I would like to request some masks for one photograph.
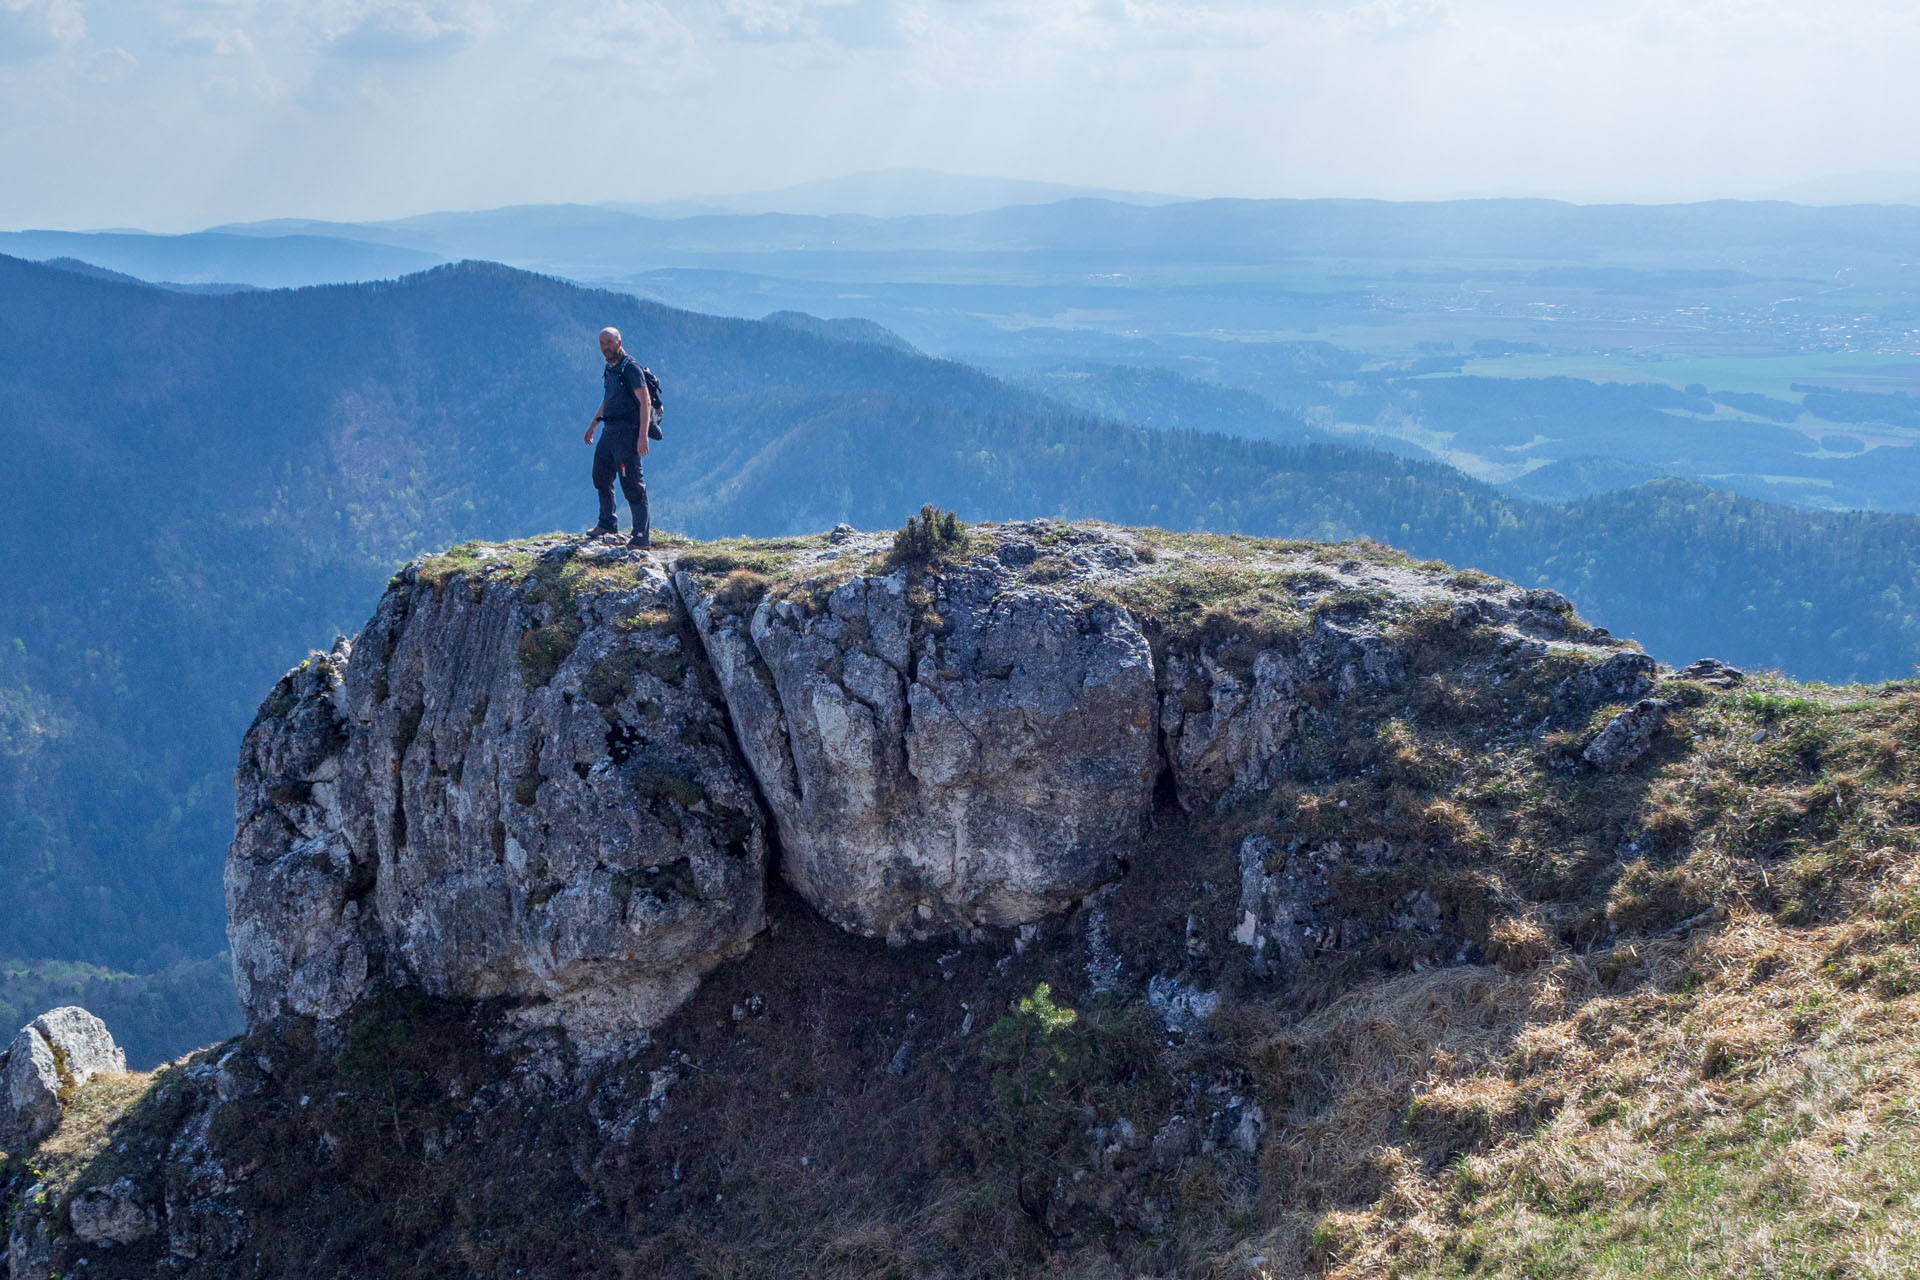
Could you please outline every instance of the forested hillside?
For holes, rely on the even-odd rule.
[[[648,465],[657,523],[699,536],[893,524],[929,499],[974,518],[1051,515],[1308,537],[1363,535],[1569,593],[1589,617],[1680,663],[1703,653],[1831,680],[1906,675],[1920,650],[1920,523],[1910,518],[1809,514],[1667,481],[1567,508],[1512,501],[1441,466],[1326,446],[1295,447],[1113,426],[949,362],[766,324],[693,315],[491,265],[463,264],[390,283],[218,296],[181,295],[0,259],[0,418],[10,452],[0,476],[0,592],[0,876],[12,899],[0,923],[0,957],[75,959],[145,970],[212,954],[221,947],[220,863],[231,828],[231,759],[262,690],[303,651],[359,626],[394,566],[409,555],[468,539],[588,525],[594,509],[581,433],[598,397],[596,329],[616,323],[667,386],[667,439]]]

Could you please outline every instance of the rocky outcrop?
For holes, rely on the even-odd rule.
[[[242,1003],[254,1022],[287,1013],[329,1018],[346,1012],[375,980],[411,983],[438,995],[510,1000],[531,1021],[563,1022],[585,1043],[602,1043],[648,1027],[679,1003],[704,971],[741,947],[762,925],[768,841],[760,805],[666,577],[634,557],[617,584],[598,590],[594,557],[565,542],[544,547],[523,577],[503,560],[439,582],[403,572],[354,647],[314,660],[279,684],[246,737],[237,782],[236,836],[227,871],[229,929]]]
[[[1554,694],[1555,711],[1569,723],[1583,723],[1596,707],[1610,703],[1631,702],[1640,698],[1652,688],[1658,665],[1650,656],[1635,652],[1622,652],[1596,663],[1584,667],[1561,682]]]
[[[126,1072],[126,1058],[103,1023],[83,1008],[67,1006],[42,1014],[17,1033],[0,1057],[0,1151],[23,1153],[38,1145],[57,1128],[65,1109],[81,1086],[100,1072]]]
[[[1611,718],[1582,751],[1582,759],[1599,770],[1620,773],[1636,764],[1650,748],[1654,737],[1665,721],[1670,708],[1666,700],[1645,698]]]
[[[330,1018],[343,1014],[364,991],[380,941],[365,903],[376,873],[367,824],[356,810],[364,801],[364,780],[345,771],[349,733],[342,693],[351,646],[343,640],[328,655],[311,657],[279,682],[244,740],[236,784],[236,832],[224,874],[229,936],[240,1003],[256,1017],[289,1012]]]
[[[1376,887],[1390,880],[1391,847],[1384,842],[1371,843],[1349,852],[1338,841],[1312,846],[1295,837],[1279,849],[1267,835],[1248,835],[1239,847],[1240,897],[1234,940],[1247,949],[1249,970],[1258,978],[1284,979],[1309,960],[1325,952],[1349,951],[1383,934],[1396,933],[1430,942],[1443,941],[1443,923],[1437,903],[1425,888],[1407,887],[1391,894],[1342,895],[1340,882],[1373,879]],[[1356,897],[1372,900],[1365,906]]]
[[[75,1196],[69,1206],[69,1218],[75,1237],[88,1244],[112,1246],[130,1244],[153,1234],[157,1227],[155,1212],[142,1198],[139,1189],[131,1178],[122,1177],[103,1187],[87,1188]]]
[[[404,569],[362,634],[292,671],[273,690],[243,743],[226,892],[237,983],[250,1020],[344,1017],[380,985],[412,984],[434,995],[505,1002],[519,1023],[563,1025],[582,1046],[611,1046],[654,1025],[760,930],[772,870],[841,928],[894,941],[1025,925],[1075,904],[1122,874],[1158,802],[1222,814],[1283,778],[1333,767],[1319,756],[1352,706],[1406,692],[1410,635],[1428,646],[1492,627],[1505,655],[1581,654],[1589,665],[1567,678],[1555,703],[1568,718],[1645,691],[1653,663],[1581,624],[1564,599],[1369,551],[1345,559],[1295,545],[1255,544],[1154,555],[1130,532],[1038,522],[976,529],[970,545],[934,562],[896,564],[886,537],[849,531],[754,548],[643,555],[603,543],[558,538],[461,550]],[[1358,853],[1293,848],[1244,867],[1242,937],[1261,972],[1280,973],[1316,951],[1396,924],[1343,909],[1316,858],[1346,866]],[[1425,920],[1411,898],[1393,919]]]
[[[815,538],[667,545],[650,555],[577,538],[459,549],[403,569],[360,635],[306,661],[272,689],[243,743],[227,883],[235,970],[251,1024],[247,1036],[98,1093],[35,1158],[0,1160],[11,1275],[329,1275],[399,1250],[419,1268],[451,1256],[475,1274],[671,1272],[704,1233],[760,1249],[767,1220],[816,1217],[851,1172],[900,1189],[890,1222],[919,1222],[918,1189],[954,1177],[993,1187],[1049,1258],[1138,1237],[1127,1273],[1159,1265],[1172,1232],[1250,1194],[1291,1204],[1300,1161],[1352,1126],[1320,1126],[1293,1104],[1336,1085],[1328,1036],[1386,1036],[1376,1058],[1445,1065],[1402,1029],[1425,1018],[1456,1046],[1454,1000],[1528,999],[1509,975],[1618,938],[1629,902],[1670,933],[1700,926],[1697,885],[1642,863],[1621,803],[1698,738],[1713,666],[1665,680],[1651,659],[1584,626],[1562,599],[1360,544],[1337,548],[1030,522],[906,544],[844,528]],[[1408,1099],[1365,1084],[1349,1104],[1379,1119],[1369,1142],[1416,1130]],[[37,1097],[69,1095],[45,1026],[46,1052],[10,1050],[4,1064],[53,1062]],[[1596,837],[1552,843],[1582,807],[1607,815]],[[856,1263],[917,1273],[940,1258],[886,1251]],[[803,1235],[764,1257],[814,1256],[834,1238]],[[1419,1136],[1399,1169],[1461,1149]],[[1645,827],[1666,846],[1700,833],[1665,819]]]
[[[1744,682],[1746,673],[1715,658],[1701,658],[1674,672],[1666,678],[1673,680],[1696,682],[1721,689],[1732,688]]]
[[[930,581],[913,582],[906,570],[858,575],[831,590],[816,611],[786,599],[731,613],[684,572],[677,579],[720,681],[733,722],[780,828],[783,874],[827,918],[866,935],[921,936],[975,925],[1012,926],[1064,907],[1115,875],[1137,840],[1148,808],[1157,764],[1154,672],[1148,643],[1126,609],[1025,584],[1000,558],[984,558]]]
[[[1214,645],[1202,645],[1192,652],[1168,655],[1160,707],[1168,760],[1182,801],[1223,809],[1269,786],[1295,762],[1299,740],[1326,719],[1323,693],[1339,696],[1366,686],[1391,686],[1402,678],[1404,662],[1398,650],[1379,635],[1344,627],[1323,616],[1315,618],[1303,641],[1296,646],[1261,648],[1241,670]]]

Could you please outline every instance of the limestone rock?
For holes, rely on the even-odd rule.
[[[1673,680],[1698,682],[1720,688],[1731,688],[1744,682],[1746,673],[1715,658],[1702,658],[1672,673],[1668,678]]]
[[[1568,636],[1581,628],[1571,602],[1561,593],[1548,589],[1535,589],[1518,593],[1511,602],[1514,609],[1513,624],[1525,633],[1554,637]]]
[[[520,1025],[564,1025],[577,1043],[606,1049],[655,1025],[762,928],[768,863],[830,921],[890,941],[1027,925],[1082,902],[1093,985],[1122,980],[1095,895],[1135,853],[1162,781],[1183,806],[1223,812],[1286,777],[1326,774],[1346,716],[1406,682],[1409,650],[1445,628],[1498,628],[1500,661],[1576,651],[1596,664],[1566,685],[1569,708],[1639,693],[1649,661],[1596,643],[1564,598],[1372,554],[1343,559],[1276,543],[1163,549],[1126,531],[1039,521],[976,528],[964,558],[887,570],[888,535],[848,531],[757,548],[637,555],[601,540],[549,538],[504,547],[470,546],[402,570],[361,635],[291,671],[268,696],[242,747],[226,887],[237,988],[252,1024],[284,1016],[343,1019],[380,986],[415,985],[442,997],[504,1000]],[[1382,873],[1373,854],[1328,843],[1243,872],[1243,937],[1264,973],[1404,927],[1432,934],[1433,903]],[[1330,868],[1366,888],[1366,909],[1332,903]],[[1192,927],[1187,954],[1203,962],[1209,941]]]
[[[1244,838],[1237,856],[1240,874],[1239,919],[1231,936],[1249,951],[1248,964],[1254,976],[1283,980],[1303,963],[1322,953],[1351,950],[1389,932],[1447,947],[1460,941],[1450,935],[1437,902],[1398,859],[1390,842],[1373,839],[1349,851],[1337,839],[1311,848],[1296,836],[1281,851],[1268,836],[1256,833]],[[1367,905],[1352,900],[1355,890]]]
[[[1455,600],[1452,612],[1457,624],[1474,623],[1497,626],[1530,638],[1581,644],[1617,644],[1604,629],[1589,627],[1578,616],[1571,601],[1559,592],[1548,589],[1519,590],[1508,588],[1504,596],[1493,598],[1481,596]]]
[[[1274,783],[1294,762],[1299,737],[1324,723],[1327,714],[1310,694],[1322,688],[1340,697],[1366,686],[1390,686],[1404,679],[1404,655],[1383,636],[1337,625],[1324,616],[1316,618],[1304,641],[1291,651],[1276,647],[1258,651],[1248,669],[1237,669],[1215,649],[1169,654],[1162,682],[1161,723],[1166,737],[1168,761],[1184,806],[1223,809]]]
[[[83,1008],[67,1006],[44,1013],[19,1031],[0,1057],[0,1150],[24,1154],[54,1132],[75,1092],[98,1072],[125,1072],[126,1058],[103,1023]]]
[[[356,807],[365,789],[345,772],[349,727],[344,708],[344,678],[353,650],[343,639],[329,654],[310,657],[275,686],[243,742],[236,782],[236,828],[224,876],[236,989],[243,1007],[263,1017],[286,1012],[333,1018],[345,1013],[364,992],[379,943],[367,905],[376,872],[370,825]]]
[[[246,1216],[230,1195],[251,1170],[232,1168],[212,1138],[213,1122],[221,1104],[222,1074],[231,1074],[235,1063],[190,1065],[182,1074],[183,1107],[163,1161],[168,1174],[163,1183],[160,1219],[165,1223],[167,1252],[176,1264],[195,1261],[206,1264],[233,1257],[244,1247],[252,1232]]]
[[[1216,1146],[1235,1150],[1250,1157],[1256,1154],[1266,1129],[1265,1110],[1256,1102],[1236,1096],[1229,1099],[1228,1106],[1212,1117],[1212,1140]]]
[[[524,1022],[563,1024],[583,1043],[605,1045],[653,1025],[685,999],[703,972],[737,950],[762,926],[768,841],[756,794],[669,582],[643,555],[568,541],[547,544],[531,567],[499,559],[432,581],[403,570],[357,642],[283,679],[248,733],[236,779],[237,832],[227,868],[229,931],[241,999],[252,1022],[287,1014],[340,1017],[377,981],[415,984],[436,995],[510,1000]]]
[[[1582,721],[1598,707],[1609,703],[1632,702],[1646,694],[1652,687],[1657,664],[1650,656],[1636,652],[1620,652],[1569,675],[1556,689],[1553,696],[1556,712],[1567,721]]]
[[[25,1189],[8,1231],[7,1254],[9,1280],[52,1280],[54,1264],[53,1251],[59,1237],[49,1187],[44,1183],[37,1183]]]
[[[920,584],[904,572],[859,575],[833,589],[815,610],[786,599],[735,613],[684,572],[677,580],[725,695],[740,742],[779,825],[784,876],[827,918],[866,935],[923,936],[979,925],[1018,925],[1067,905],[1114,876],[1142,829],[1156,770],[1156,687],[1149,645],[1127,610],[1025,582],[1000,559],[981,558]]]
[[[1185,1116],[1175,1114],[1156,1132],[1149,1145],[1149,1159],[1153,1168],[1161,1172],[1172,1172],[1180,1168],[1183,1163],[1199,1151],[1202,1141],[1201,1127]]]
[[[1148,1004],[1161,1016],[1165,1028],[1170,1034],[1192,1035],[1219,1009],[1220,998],[1217,992],[1203,990],[1172,975],[1160,974],[1149,979],[1147,991]]]
[[[1649,750],[1653,738],[1665,720],[1670,705],[1661,699],[1645,698],[1613,717],[1582,751],[1582,760],[1602,771],[1619,772],[1631,767]]]
[[[1315,853],[1278,859],[1272,841],[1264,835],[1248,835],[1237,854],[1241,879],[1239,922],[1234,933],[1235,940],[1251,950],[1250,965],[1256,976],[1283,977],[1319,950],[1326,933],[1331,894],[1325,858]]]
[[[123,1177],[106,1186],[87,1188],[76,1195],[70,1203],[68,1213],[75,1236],[86,1243],[100,1245],[122,1245],[129,1244],[153,1234],[157,1226],[154,1210],[142,1198],[133,1180]]]

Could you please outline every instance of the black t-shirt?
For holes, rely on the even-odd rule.
[[[603,391],[602,418],[609,424],[617,423],[638,426],[641,421],[640,400],[636,399],[636,393],[644,399],[647,395],[644,376],[639,365],[628,355],[623,354],[619,361],[608,363],[603,374]]]

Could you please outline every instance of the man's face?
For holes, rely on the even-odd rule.
[[[621,350],[621,341],[618,335],[604,331],[599,336],[599,345],[604,359],[610,362],[616,358]]]

